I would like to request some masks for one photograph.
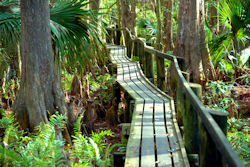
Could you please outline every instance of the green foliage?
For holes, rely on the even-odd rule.
[[[249,1],[241,0],[221,0],[220,3],[218,10],[220,14],[220,24],[226,26],[227,32],[220,34],[212,40],[209,42],[209,46],[212,53],[212,60],[216,67],[217,66],[220,60],[225,56],[224,51],[225,50],[234,50],[234,53],[238,52],[243,49],[246,44],[249,43],[249,27],[247,27],[249,24],[249,19],[250,15],[249,8],[250,3]]]
[[[250,119],[238,119],[232,118],[228,120],[228,130],[227,137],[229,141],[232,145],[235,150],[236,151],[237,151],[240,157],[245,163],[249,165],[250,163],[250,159],[249,154],[250,156],[249,144],[250,140],[249,129],[249,123]]]
[[[84,0],[57,0],[56,2],[50,10],[50,20],[51,36],[53,44],[54,53],[57,55],[57,59],[62,65],[72,69],[78,68],[78,71],[82,71],[83,67],[87,65],[90,59],[103,56],[102,48],[105,48],[101,41],[100,41],[97,28],[91,24],[86,22],[87,20],[96,19],[98,13],[95,13],[91,10],[87,10],[88,1]],[[18,2],[13,2],[10,0],[3,0],[0,4],[11,10],[4,11],[0,10],[0,45],[5,48],[12,45],[16,45],[20,42],[21,26],[20,7]],[[95,52],[100,54],[94,54]]]
[[[228,113],[228,109],[233,105],[237,108],[238,108],[238,103],[233,100],[235,99],[231,98],[231,90],[233,90],[233,85],[220,81],[210,81],[208,86],[206,88],[206,94],[205,98],[209,101],[208,102],[209,107],[211,107],[222,111]]]
[[[112,96],[110,96],[110,91],[112,87],[112,85],[115,80],[116,79],[109,74],[108,73],[103,75],[98,73],[95,74],[99,76],[93,77],[92,78],[93,74],[91,73],[88,74],[88,78],[90,86],[90,94],[95,96],[93,97],[97,98],[95,100],[97,103],[102,102],[106,103],[112,100]]]
[[[67,92],[68,91],[70,91],[72,82],[73,82],[74,75],[67,72],[67,70],[62,70],[62,72],[61,76],[63,76],[61,78],[63,90]]]
[[[66,117],[57,114],[51,117],[48,124],[41,123],[39,127],[36,128],[37,132],[37,135],[22,136],[24,135],[23,131],[18,131],[18,126],[14,121],[14,117],[4,114],[5,116],[0,121],[1,127],[6,128],[6,125],[9,125],[5,131],[5,135],[4,140],[8,137],[13,136],[16,142],[13,141],[9,144],[5,144],[5,146],[0,146],[0,160],[1,164],[13,166],[61,166],[63,154],[62,153],[62,149],[64,145],[64,142],[56,138],[56,133],[55,126],[62,128],[66,122],[64,120]]]
[[[102,131],[99,133],[94,133],[93,131],[91,137],[84,136],[81,131],[81,124],[82,114],[78,119],[76,122],[74,130],[75,134],[73,142],[74,142],[74,146],[72,150],[71,158],[80,160],[79,161],[79,163],[72,163],[72,166],[98,166],[102,167],[111,166],[110,157],[110,152],[111,152],[113,148],[117,146],[117,144],[110,147],[110,145],[107,146],[107,145],[104,140],[105,136],[109,136],[113,137],[113,132],[111,132],[111,130],[106,131]]]
[[[64,141],[58,139],[56,135],[57,131],[61,131],[65,126],[66,116],[60,115],[57,113],[51,116],[47,124],[41,122],[40,126],[36,127],[36,134],[24,134],[24,132],[18,130],[18,126],[14,119],[14,116],[10,114],[6,114],[3,109],[1,111],[4,116],[0,121],[0,129],[5,129],[5,134],[3,140],[3,145],[4,146],[0,145],[0,162],[1,166],[39,166],[43,167],[52,166],[65,166],[64,163]],[[110,152],[111,152],[113,148],[119,144],[116,144],[111,147],[105,143],[105,136],[113,136],[113,132],[110,130],[106,131],[102,131],[99,133],[92,133],[91,137],[84,136],[81,132],[81,121],[82,115],[78,119],[75,125],[75,134],[73,142],[74,146],[67,149],[70,153],[71,163],[72,166],[98,166],[102,167],[111,166]]]

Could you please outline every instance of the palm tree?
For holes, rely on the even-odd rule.
[[[234,54],[239,53],[243,48],[244,50],[244,45],[249,44],[249,37],[250,11],[249,7],[250,5],[250,1],[242,0],[220,0],[220,4],[218,9],[220,16],[220,24],[224,24],[227,28],[227,32],[219,35],[211,41],[210,40],[209,46],[211,50],[213,55],[212,60],[216,67],[217,66],[219,62],[223,57],[223,51],[226,49],[232,48],[233,51],[234,49]]]

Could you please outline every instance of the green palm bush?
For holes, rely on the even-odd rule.
[[[245,45],[249,45],[249,37],[250,11],[249,7],[250,5],[250,1],[242,0],[220,0],[220,4],[218,9],[220,16],[220,24],[225,26],[226,28],[226,32],[221,34],[220,34],[212,40],[210,41],[209,46],[213,56],[212,60],[216,67],[217,66],[219,62],[226,54],[224,54],[224,50],[234,50],[235,54],[240,52],[243,48],[244,50]]]

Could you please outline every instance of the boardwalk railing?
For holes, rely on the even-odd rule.
[[[130,59],[133,56],[138,56],[140,65],[144,74],[150,81],[154,83],[154,61],[153,54],[156,58],[157,64],[157,87],[163,90],[165,79],[165,72],[164,59],[170,60],[174,65],[174,71],[171,75],[171,82],[174,86],[170,89],[175,89],[176,94],[175,101],[176,101],[177,115],[182,117],[184,128],[184,141],[186,150],[189,155],[198,155],[199,161],[199,166],[205,166],[209,167],[211,166],[218,167],[222,166],[243,167],[243,164],[234,150],[233,150],[226,137],[227,125],[227,114],[206,108],[200,101],[201,95],[201,87],[199,84],[189,83],[189,75],[181,70],[184,65],[184,58],[173,56],[159,51],[149,46],[142,40],[133,36],[127,28],[119,29],[115,29],[107,28],[107,33],[106,42],[112,44],[119,45],[121,40],[122,35],[127,51],[127,55]]]

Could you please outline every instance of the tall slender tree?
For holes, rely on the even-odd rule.
[[[211,60],[210,57],[207,41],[205,27],[205,11],[204,0],[201,0],[199,4],[199,11],[200,15],[199,19],[200,19],[199,23],[200,31],[200,51],[202,62],[203,71],[205,76],[205,80],[214,80],[215,78],[215,70]],[[217,28],[219,31],[218,27],[219,23],[218,25],[217,20],[215,24]]]
[[[136,8],[137,0],[130,0],[132,1],[124,0],[120,0],[121,7],[122,19],[122,25],[123,27],[127,27],[135,36],[136,34],[136,17],[137,13],[136,12]]]
[[[156,45],[156,49],[161,51],[162,49],[162,29],[161,12],[161,1],[159,0],[154,0],[155,11],[157,22],[157,32]],[[161,90],[165,90],[166,89],[165,76],[165,72],[164,59],[156,56],[155,59],[156,59],[157,67],[157,85]]]
[[[163,43],[163,48],[164,52],[171,51],[173,50],[173,43],[172,38],[173,34],[172,27],[172,11],[173,1],[171,0],[164,0],[163,5],[163,35],[162,39]]]

